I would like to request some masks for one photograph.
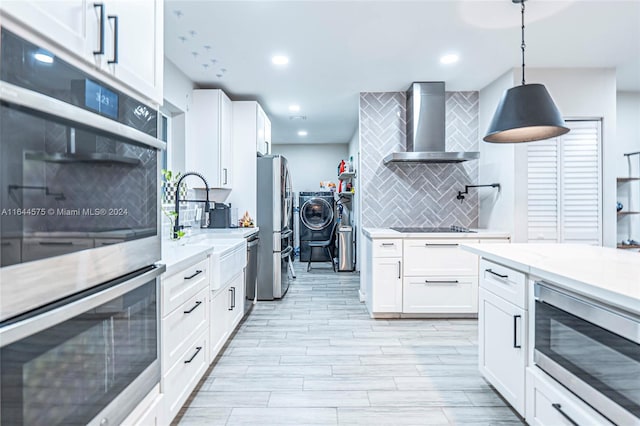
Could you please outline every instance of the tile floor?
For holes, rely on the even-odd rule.
[[[477,369],[477,322],[473,320],[372,320],[358,298],[359,276],[349,273],[334,273],[328,264],[315,264],[308,274],[304,265],[296,263],[297,276],[283,300],[272,302],[259,302],[238,330],[174,423],[182,426],[193,425],[442,425],[458,424],[471,425],[524,424],[481,377]]]

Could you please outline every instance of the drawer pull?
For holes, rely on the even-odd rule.
[[[188,314],[192,312],[199,306],[202,304],[202,301],[196,301],[195,305],[190,309],[183,312],[186,314]]]
[[[518,320],[520,317],[521,319],[521,315],[514,315],[513,317],[514,325],[513,323],[514,328],[513,343],[513,347],[519,349],[521,348],[521,344],[518,344],[517,339],[517,334],[518,326],[517,328]]]
[[[394,246],[396,244],[394,243],[382,243],[381,245],[384,247]]]
[[[40,244],[38,245],[47,246],[72,246],[75,244],[72,242],[54,241],[46,242],[42,241],[38,243]]]
[[[579,426],[579,424],[573,420],[570,416],[563,411],[562,408],[561,404],[555,403],[553,403],[552,406],[554,408],[574,426]]]
[[[425,243],[425,247],[456,247],[460,245],[457,243]]]
[[[498,277],[503,279],[507,279],[508,277],[508,275],[503,275],[495,272],[490,269],[486,269],[485,271]]]
[[[443,284],[457,284],[460,282],[457,280],[425,280],[425,283],[428,284],[432,284],[436,283]]]
[[[204,271],[200,270],[196,270],[196,272],[192,275],[185,277],[184,278],[185,280],[189,280],[192,279]]]
[[[191,363],[198,354],[201,351],[202,347],[196,347],[196,351],[195,352],[191,357],[190,359],[184,361],[185,364]]]
[[[398,279],[401,279],[401,261],[398,261]]]

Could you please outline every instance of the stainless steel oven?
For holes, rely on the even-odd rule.
[[[3,323],[0,332],[0,423],[4,425],[76,425],[85,424],[118,425],[160,380],[159,343],[159,277],[165,267],[151,267],[106,283],[58,302],[17,317]]]
[[[614,423],[621,425],[640,425],[640,316],[559,288],[544,282],[535,282],[535,328],[534,361],[536,365]]]
[[[160,151],[165,144],[157,139],[157,110],[134,98],[123,90],[103,82],[96,73],[89,73],[65,60],[49,48],[46,40],[28,33],[5,20],[0,33],[0,213],[0,322],[160,261],[160,239],[158,193]]]

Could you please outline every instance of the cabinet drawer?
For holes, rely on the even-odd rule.
[[[208,259],[204,259],[196,264],[168,277],[163,277],[162,284],[162,316],[164,317],[183,304],[204,287],[208,287],[209,283],[209,266]]]
[[[405,277],[403,284],[403,313],[477,313],[478,307],[477,278],[468,276],[455,276],[439,277]]]
[[[526,287],[526,278],[524,273],[481,258],[479,272],[480,286],[521,308],[526,309],[525,301]]]
[[[207,314],[208,305],[207,301],[208,293],[208,288],[203,288],[200,292],[188,300],[162,320],[162,356],[163,372],[168,371],[176,362],[181,357],[183,352],[189,348],[195,336],[208,329]]]
[[[411,276],[477,276],[478,266],[478,259],[477,255],[460,249],[459,245],[465,243],[477,243],[479,240],[434,240],[416,239],[416,240],[404,240],[404,276]]]
[[[402,239],[375,239],[371,241],[372,245],[372,257],[402,257]]]
[[[180,359],[177,362],[162,379],[162,391],[165,395],[163,403],[166,410],[163,417],[166,424],[170,424],[177,414],[201,378],[208,368],[207,355],[208,334],[205,330],[205,332],[193,340],[192,344],[180,355]]]
[[[558,426],[562,425],[571,426],[577,424],[583,426],[597,426],[613,425],[608,420],[548,376],[536,367],[527,367],[527,397],[526,420],[529,425],[550,426]]]

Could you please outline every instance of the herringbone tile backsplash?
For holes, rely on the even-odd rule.
[[[406,96],[404,92],[386,93],[360,93],[360,144],[361,168],[359,175],[362,198],[362,227],[422,226],[442,226],[457,225],[477,228],[478,216],[478,194],[473,189],[462,203],[456,199],[457,191],[464,190],[464,185],[477,184],[478,174],[477,160],[454,164],[383,164],[383,159],[388,153],[406,150],[406,111],[405,106]],[[478,116],[479,92],[446,92],[446,151],[478,151]]]

